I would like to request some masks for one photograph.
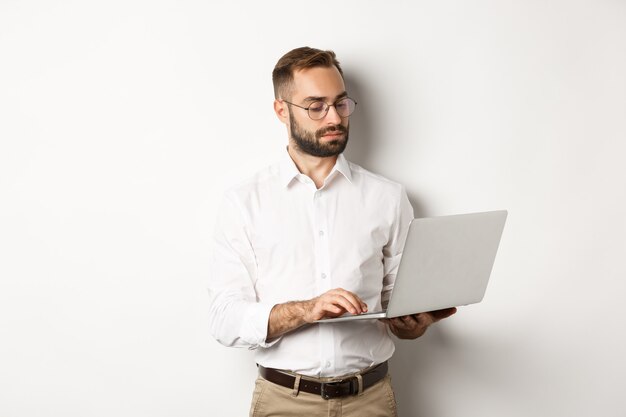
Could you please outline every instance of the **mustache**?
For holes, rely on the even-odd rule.
[[[342,125],[338,125],[334,126],[329,126],[318,130],[317,132],[317,136],[320,137],[329,133],[347,133],[347,128]]]

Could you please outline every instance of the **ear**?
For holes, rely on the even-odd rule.
[[[287,124],[288,122],[288,114],[287,103],[281,100],[276,99],[273,104],[274,108],[274,110],[277,116],[282,123]]]

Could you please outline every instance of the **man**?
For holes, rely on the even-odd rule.
[[[387,361],[392,355],[395,347],[387,329],[400,338],[418,338],[433,323],[454,313],[455,308],[382,321],[363,320],[347,323],[315,324],[318,319],[381,309],[388,301],[413,211],[403,187],[347,161],[343,155],[349,136],[349,117],[357,104],[347,94],[340,65],[333,52],[304,47],[290,51],[279,60],[273,72],[275,96],[274,109],[278,119],[287,127],[288,145],[282,160],[226,193],[216,227],[210,286],[210,329],[215,338],[224,345],[255,349],[260,374],[252,400],[251,416],[394,416],[396,406],[387,371]]]

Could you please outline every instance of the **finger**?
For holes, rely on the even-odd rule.
[[[421,313],[415,314],[415,318],[418,323],[422,326],[429,326],[435,322],[436,321],[433,317],[429,312],[424,312],[426,313]]]
[[[410,315],[408,316],[402,316],[391,319],[392,322],[395,327],[401,329],[408,329],[413,327],[418,324],[416,320],[411,316]]]
[[[429,313],[434,320],[434,321],[438,321],[446,318],[449,317],[457,312],[457,308],[456,307],[452,307],[452,308],[443,309],[429,312]]]
[[[342,289],[338,289],[343,296],[359,309],[359,312],[366,312],[368,311],[368,307],[366,303],[357,295],[349,291]]]
[[[313,310],[314,320],[318,320],[325,317],[337,317],[345,313],[347,311],[341,307],[331,303],[327,303],[320,300],[315,305]]]
[[[425,328],[425,326],[423,326],[412,318],[409,319],[399,319],[393,323],[395,324],[390,325],[390,329],[397,335],[404,334],[415,334],[419,330]]]
[[[352,314],[360,314],[360,305],[355,305],[346,298],[341,295],[329,294],[323,297],[323,303],[324,308],[330,308],[331,305],[337,307],[339,307],[348,312]]]
[[[346,300],[353,306],[356,311],[357,312],[353,314],[357,314],[368,311],[367,305],[362,299],[355,294],[349,291],[345,290],[341,288],[338,288],[330,291],[338,296],[342,297]],[[348,310],[351,311],[353,310]]]
[[[397,324],[398,323],[397,318],[390,318],[386,319],[378,319],[391,327],[395,327]]]
[[[411,324],[415,323],[419,321],[418,318],[412,315],[407,315],[405,316],[401,316],[400,318],[404,324]]]
[[[330,312],[337,314],[342,314],[346,312],[346,309],[341,306],[335,304],[329,303],[328,303],[324,305],[324,310]]]

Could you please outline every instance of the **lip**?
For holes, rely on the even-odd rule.
[[[336,138],[344,136],[343,132],[331,132],[333,133],[328,133],[322,136],[322,137],[331,138]]]

